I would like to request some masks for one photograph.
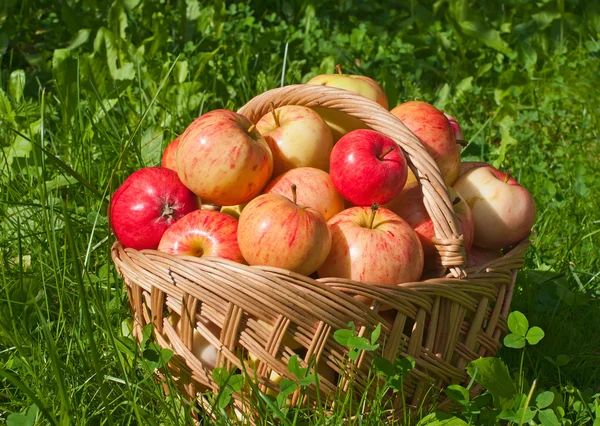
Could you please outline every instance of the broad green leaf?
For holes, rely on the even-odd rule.
[[[384,358],[380,357],[374,357],[373,364],[377,372],[388,378],[395,375],[395,369],[394,365],[388,360]]]
[[[285,407],[288,396],[295,392],[298,388],[298,384],[288,379],[283,379],[280,383],[279,393],[276,399],[279,407]]]
[[[77,105],[77,84],[78,76],[77,72],[78,68],[77,59],[71,50],[67,49],[58,49],[54,51],[52,62],[52,73],[54,80],[60,91],[61,97],[61,102],[64,110],[69,112],[69,117],[74,113]]]
[[[525,342],[525,338],[522,336],[513,333],[509,333],[511,334],[506,335],[503,341],[503,344],[507,347],[518,349],[525,347],[526,343]]]
[[[527,319],[524,314],[518,311],[514,311],[509,314],[508,319],[508,326],[511,332],[524,337],[529,329],[529,324]]]
[[[103,54],[105,55],[111,77],[115,80],[132,80],[135,76],[134,64],[125,60],[124,59],[124,54],[118,55],[122,51],[117,48],[115,37],[111,31],[103,27],[99,29],[94,42],[94,54]]]
[[[375,345],[370,344],[368,340],[364,337],[354,336],[348,339],[348,347],[356,349],[360,351],[371,351],[376,350],[379,346],[379,344],[373,344]]]
[[[23,93],[26,81],[26,76],[24,70],[14,70],[10,75],[9,80],[8,93],[16,103],[19,103],[23,97]]]
[[[58,175],[50,181],[46,181],[46,187],[48,190],[52,190],[63,187],[69,186],[73,184],[77,183],[77,179],[67,175],[67,176],[60,174],[62,175]]]
[[[395,366],[397,373],[401,375],[405,375],[409,373],[409,372],[413,370],[416,364],[414,359],[411,357],[402,357],[404,358],[400,358],[396,361]]]
[[[199,3],[198,0],[187,0],[186,11],[186,18],[190,21],[194,21],[200,17],[201,15],[201,8]]]
[[[164,132],[153,125],[147,129],[142,135],[140,142],[140,148],[142,160],[145,166],[152,166],[160,164],[162,153],[163,140],[164,136]]]
[[[446,388],[445,392],[447,396],[462,405],[468,405],[470,398],[469,393],[467,389],[460,385],[451,385]]]
[[[355,333],[353,330],[345,329],[339,329],[334,332],[334,340],[338,343],[343,346],[348,346],[348,342],[350,338],[355,337]]]
[[[514,57],[514,52],[509,46],[501,37],[498,31],[491,28],[485,24],[479,21],[471,21],[465,20],[458,23],[464,33],[478,40],[488,46],[504,54],[509,57]]]
[[[512,408],[512,401],[506,401],[514,397],[516,390],[507,367],[503,361],[497,358],[491,357],[485,357],[473,361],[468,364],[467,369],[468,374],[472,377],[477,369],[475,380],[489,391],[498,405],[505,405],[501,408]]]
[[[554,393],[550,391],[546,391],[541,393],[536,397],[536,404],[537,408],[542,409],[543,409],[551,405],[554,399]]]
[[[557,417],[553,410],[551,409],[540,410],[538,417],[540,422],[542,426],[559,426],[559,422]]]
[[[473,89],[472,82],[473,80],[473,76],[470,76],[463,79],[456,85],[455,96],[457,97],[461,97],[465,92],[469,92]]]
[[[185,82],[188,76],[188,62],[186,61],[179,61],[175,66],[174,74],[178,83],[181,84]]]
[[[34,424],[35,418],[31,418],[22,413],[12,413],[7,417],[6,422],[6,426],[33,426]]]
[[[534,326],[527,332],[526,338],[529,344],[534,345],[538,343],[544,338],[545,334],[543,330],[540,327]]]
[[[90,29],[81,29],[72,37],[69,43],[65,48],[65,50],[71,50],[75,49],[85,43],[89,40],[90,33]]]
[[[556,357],[556,361],[555,361],[557,366],[560,367],[568,364],[570,360],[570,357],[567,355],[561,354]]]
[[[7,33],[3,31],[0,31],[0,56],[3,56],[6,52],[8,47],[9,41],[9,39]]]
[[[449,101],[450,87],[447,82],[445,83],[440,90],[437,95],[437,98],[434,104],[438,109],[443,110],[448,102]]]

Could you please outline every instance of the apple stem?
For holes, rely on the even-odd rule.
[[[461,139],[456,139],[456,143],[462,146],[463,147],[467,146],[468,145],[468,141]]]
[[[343,72],[342,71],[340,63],[339,65],[338,63],[335,67],[335,68],[340,76],[343,76]]]
[[[165,204],[161,213],[161,217],[165,219],[169,219],[173,217],[174,211],[175,213],[173,206],[169,204]]]
[[[291,185],[292,195],[292,200],[295,205],[297,202],[297,186],[294,184]]]
[[[273,102],[270,102],[270,110],[273,116],[276,126],[276,127],[280,127],[280,123],[277,115],[275,111],[275,107]]]
[[[374,202],[371,207],[372,208],[372,212],[369,224],[369,228],[372,229],[373,229],[374,220],[375,220],[376,213],[379,207],[379,204],[375,202]]]
[[[256,124],[251,124],[251,126],[249,127],[247,131],[248,133],[252,133],[254,130],[256,126],[254,125]]]
[[[506,172],[505,177],[503,180],[504,183],[507,183],[511,176],[512,172],[510,170]]]
[[[388,149],[378,156],[376,157],[381,161],[383,161],[387,154],[388,154],[396,148],[393,146],[389,146]]]

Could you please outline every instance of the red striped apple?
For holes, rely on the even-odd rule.
[[[388,209],[380,208],[375,205],[371,207],[352,207],[337,214],[328,221],[332,234],[332,243],[331,250],[324,264],[318,269],[319,278],[340,277],[365,282],[388,284],[396,284],[405,282],[418,281],[423,269],[423,250],[417,235],[405,221]]]
[[[302,188],[297,194],[297,204],[313,208],[321,213],[326,220],[344,209],[344,200],[336,190],[329,174],[319,169],[307,167],[303,167],[291,170],[279,176],[270,182],[262,193],[268,193],[281,194],[292,200],[293,196],[291,188],[294,183],[297,188]]]
[[[459,177],[471,170],[475,168],[484,167],[493,167],[487,163],[483,162],[461,162],[459,173]]]
[[[155,167],[150,167],[137,170],[129,176],[117,190],[110,200],[109,211],[111,226],[116,237],[124,246],[138,250],[147,249],[156,249],[165,231],[185,215],[197,209],[199,205],[197,198],[179,179],[176,172],[167,168]]]
[[[419,237],[423,248],[425,260],[425,269],[435,268],[437,250],[433,241],[435,234],[433,223],[423,203],[423,194],[420,186],[414,186],[405,190],[395,199],[390,203],[387,207],[404,219],[415,231]],[[459,232],[463,235],[465,243],[465,250],[469,250],[472,246],[474,234],[474,227],[472,214],[468,205],[451,187],[449,191],[450,198],[453,202],[453,207],[459,226]]]
[[[404,154],[395,142],[388,136],[372,130],[356,130],[347,134],[339,140],[332,151],[330,165],[330,172],[333,183],[340,194],[352,203],[359,206],[369,206],[374,202],[385,204],[397,196],[403,188],[407,179],[408,167]]]
[[[176,255],[182,254],[200,257],[218,257],[231,260],[240,263],[245,263],[237,242],[237,233],[238,221],[229,215],[220,212],[209,210],[195,210],[182,218],[165,232],[158,247],[159,251]]]
[[[246,202],[258,195],[271,177],[273,166],[272,154],[265,140],[246,117],[232,111],[222,109],[209,112],[196,119],[182,134],[177,152],[177,171],[182,182],[196,194],[201,197],[203,202],[218,205],[234,205]]]
[[[464,142],[464,138],[463,133],[461,127],[458,122],[455,118],[446,113],[444,113],[444,114],[450,123],[456,140],[457,142],[462,141]]]
[[[391,113],[400,119],[421,141],[433,159],[437,164],[447,185],[452,185],[458,177],[460,162],[460,145],[457,144],[451,124],[444,114],[432,105],[425,102],[417,101],[410,101],[399,105],[392,109]],[[415,180],[414,175],[409,177],[409,183]]]
[[[330,154],[333,147],[333,141],[330,129],[320,116],[312,109],[298,105],[287,105],[276,109],[272,108],[271,112],[263,116],[256,124],[256,128],[265,139],[273,153],[273,176],[277,176],[289,170],[300,167],[312,167],[328,171]]]
[[[529,233],[535,221],[536,207],[532,195],[512,178],[490,166],[476,168],[471,170],[460,177],[453,187],[469,205],[473,214],[475,231],[474,244],[482,248],[495,249],[503,248],[519,242]]]
[[[321,213],[312,208],[303,206],[297,204],[295,195],[291,199],[279,194],[263,194],[250,201],[241,213],[238,228],[238,243],[244,257],[250,265],[264,265],[282,268],[308,275],[316,271],[324,261],[328,254],[331,246],[331,233],[326,221]],[[304,191],[302,187],[297,191]]]
[[[336,66],[337,74],[325,74],[314,77],[306,83],[308,84],[328,86],[346,90],[357,93],[380,104],[383,108],[388,109],[388,101],[385,93],[379,84],[374,80],[365,76],[343,74],[340,65]],[[369,128],[365,123],[345,113],[332,109],[321,107],[312,108],[322,117],[329,126],[332,132],[334,144],[343,136],[353,130]]]
[[[480,248],[476,246],[472,246],[470,250],[467,251],[467,261],[466,268],[478,267],[483,265],[495,259],[502,257],[502,252],[498,249],[488,249]]]
[[[176,137],[165,149],[162,156],[161,161],[161,166],[172,170],[177,171],[176,161],[176,157],[178,146],[179,146],[180,136]]]

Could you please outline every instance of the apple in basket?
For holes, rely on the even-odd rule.
[[[172,170],[177,171],[176,164],[176,155],[180,140],[180,135],[171,142],[169,144],[165,149],[162,156],[161,161],[161,166]]]
[[[456,140],[459,145],[462,141],[464,144],[464,136],[461,127],[456,119],[450,115],[444,112],[444,114],[450,123],[451,126]]]
[[[207,340],[197,329],[195,324],[190,324],[193,329],[192,346],[191,351],[200,362],[209,370],[213,370],[216,365],[216,361],[218,353],[218,349]],[[220,327],[204,317],[200,317],[200,321],[208,330],[212,334],[217,338],[220,336],[221,331]],[[182,322],[181,323],[179,314],[172,313],[169,318],[170,321],[179,335],[181,335]]]
[[[165,232],[158,247],[159,251],[175,255],[184,254],[199,257],[218,257],[231,260],[240,263],[245,263],[237,242],[237,235],[238,221],[231,216],[217,211],[205,210],[196,210],[183,217]]]
[[[362,206],[369,206],[374,202],[384,204],[395,198],[403,188],[407,178],[408,168],[405,156],[394,140],[383,134],[372,130],[360,129],[351,132],[342,137],[335,146],[331,155],[330,171],[332,180],[339,193],[346,199],[355,205]]]
[[[359,281],[387,284],[395,284],[405,282],[418,281],[422,273],[424,261],[422,246],[416,233],[404,220],[386,208],[380,208],[376,203],[370,207],[353,207],[345,210],[331,218],[328,222],[332,233],[332,246],[328,258],[318,271],[319,278],[335,277],[346,278]]]
[[[536,207],[532,195],[514,179],[492,167],[488,166],[473,169],[461,176],[453,187],[469,205],[473,214],[475,234],[473,243],[481,248],[498,249],[517,243],[529,233],[535,221]]]
[[[296,204],[296,185],[291,188],[293,193],[292,200],[280,194],[263,194],[250,201],[240,215],[238,230],[238,242],[243,256],[250,265],[258,265],[278,267],[297,272],[305,275],[309,275],[317,270],[328,255],[331,245],[331,232],[322,214],[312,208]],[[302,187],[297,191],[303,191]]]
[[[344,200],[335,187],[329,174],[322,170],[310,167],[301,167],[289,171],[272,180],[264,189],[262,193],[280,194],[292,199],[293,195],[291,187],[294,183],[297,188],[302,188],[297,193],[297,204],[312,208],[320,212],[324,217],[327,220],[344,209]]]
[[[467,262],[466,267],[469,268],[475,267],[479,267],[495,259],[502,257],[502,252],[498,249],[490,249],[480,248],[476,246],[472,246],[467,252]]]
[[[306,84],[327,86],[342,89],[362,95],[364,97],[376,102],[387,110],[388,108],[388,101],[384,91],[376,81],[368,77],[360,75],[353,75],[343,74],[340,65],[336,66],[337,74],[325,74],[314,77]],[[366,124],[359,120],[345,113],[335,110],[323,107],[313,107],[329,126],[332,132],[334,144],[345,134],[353,130],[367,128]]]
[[[246,202],[258,195],[271,177],[273,165],[273,158],[269,146],[251,122],[245,117],[235,112],[222,109],[206,113],[190,124],[181,136],[177,153],[177,171],[182,182],[206,203],[221,205],[234,205]]]
[[[271,102],[271,112],[263,116],[256,124],[257,129],[267,142],[273,155],[273,176],[277,176],[289,170],[300,167],[312,167],[328,171],[330,154],[333,147],[333,141],[331,131],[321,117],[312,109],[298,105],[287,105],[275,109]]]
[[[433,241],[435,233],[433,222],[427,211],[423,202],[423,192],[419,186],[413,186],[403,190],[399,196],[386,206],[388,208],[401,217],[413,228],[419,237],[423,248],[425,260],[425,268],[428,269],[435,267],[435,262],[437,250]],[[451,187],[448,188],[450,197],[459,227],[459,233],[463,235],[465,243],[465,250],[469,250],[473,242],[474,232],[474,227],[472,214],[468,205]]]
[[[110,223],[116,237],[124,246],[138,250],[147,249],[156,249],[165,231],[181,218],[199,207],[197,198],[179,179],[177,173],[170,169],[159,167],[149,167],[140,169],[131,174],[116,191],[110,200],[109,211]]]
[[[447,185],[452,185],[458,177],[460,162],[460,152],[461,146],[457,143],[451,123],[442,112],[429,103],[418,101],[409,101],[395,107],[390,112],[401,120],[421,141],[433,159],[437,164]],[[411,185],[417,178],[411,172],[406,185]]]

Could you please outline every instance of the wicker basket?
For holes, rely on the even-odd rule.
[[[463,269],[465,258],[463,238],[459,235],[451,203],[439,169],[417,137],[383,107],[354,93],[324,86],[292,85],[266,92],[254,98],[238,111],[254,122],[268,112],[270,101],[277,107],[290,104],[337,109],[361,120],[368,126],[393,138],[403,150],[410,166],[422,186],[425,206],[433,221],[442,272],[440,278],[395,285],[376,285],[335,278],[314,279],[278,268],[246,266],[217,258],[200,258],[168,255],[157,251],[125,249],[118,241],[113,246],[112,257],[118,271],[125,281],[134,317],[134,332],[141,340],[143,326],[153,323],[157,343],[174,351],[171,366],[183,389],[192,396],[207,389],[219,390],[209,371],[192,353],[192,324],[201,335],[218,348],[217,367],[242,368],[240,353],[251,353],[259,359],[257,368],[259,388],[277,390],[279,385],[270,379],[271,371],[294,380],[287,367],[288,360],[296,353],[289,343],[302,348],[304,367],[311,358],[335,371],[337,379],[320,374],[319,393],[312,385],[306,394],[307,402],[327,398],[338,387],[348,386],[348,371],[354,370],[354,387],[359,392],[367,387],[366,378],[374,356],[381,356],[393,362],[398,356],[411,356],[417,364],[404,384],[404,400],[400,392],[391,395],[395,407],[421,405],[425,394],[432,395],[431,388],[440,389],[449,384],[469,382],[464,368],[468,362],[481,356],[494,356],[507,329],[506,324],[517,271],[522,268],[529,241],[525,240],[505,252],[504,256],[475,269]],[[355,362],[347,360],[348,349],[334,341],[333,334],[338,329],[347,328],[350,321],[360,325],[359,333],[367,335],[381,322],[380,348],[373,352],[363,352]],[[177,331],[166,316],[174,312],[181,317],[181,326]],[[395,310],[391,323],[381,317],[381,306]],[[202,319],[208,319],[220,328],[220,335],[213,335]],[[356,296],[374,300],[370,306],[360,302]],[[436,401],[442,407],[450,401],[442,399]],[[297,391],[293,396],[294,403],[300,398]],[[243,395],[234,395],[239,405]],[[481,390],[474,386],[472,394]]]

